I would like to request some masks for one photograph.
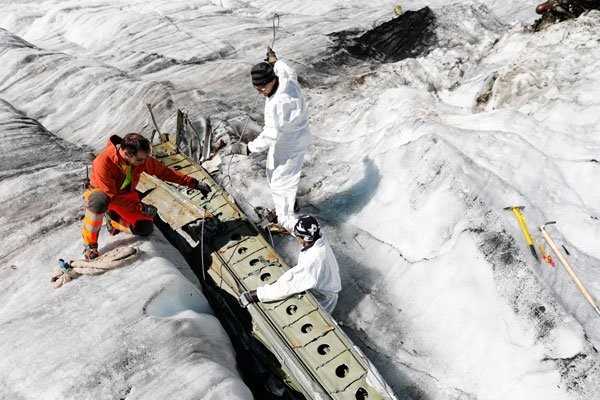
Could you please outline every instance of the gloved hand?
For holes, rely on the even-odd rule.
[[[277,57],[274,51],[269,47],[268,48],[268,52],[267,50],[265,61],[272,65],[273,65],[276,63],[277,59]]]
[[[259,302],[259,298],[258,298],[256,290],[250,290],[252,291],[247,291],[242,293],[239,298],[239,304],[243,307],[245,308],[250,304],[254,303]]]
[[[233,142],[229,147],[228,152],[227,150],[227,155],[239,154],[247,156],[250,152],[248,148],[247,144],[239,142]]]
[[[207,194],[211,192],[211,190],[210,186],[203,182],[199,181],[198,180],[194,178],[194,181],[195,187],[193,187],[201,192],[203,196],[209,195]]]
[[[545,1],[537,6],[535,10],[537,14],[543,14],[551,9],[552,7],[551,1]]]
[[[158,210],[155,206],[143,203],[141,203],[141,213],[146,216],[151,218],[155,217],[158,211]]]

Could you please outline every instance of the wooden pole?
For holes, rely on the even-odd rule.
[[[149,103],[147,103],[147,107],[150,113],[152,121],[158,134],[161,141],[161,143],[165,143],[169,140],[168,139],[164,134],[160,132],[160,129],[159,129],[153,113],[151,104]]]
[[[179,108],[177,111],[176,125],[175,146],[178,150],[182,139],[185,135],[185,128],[186,122],[184,113]],[[191,148],[191,143],[188,143],[189,151],[189,155],[192,159]]]
[[[546,225],[551,224],[555,224],[555,221],[550,221],[539,227],[542,235],[556,255],[559,260],[577,286],[580,291],[599,316],[600,316],[600,311],[597,305],[594,300],[572,268],[560,251],[557,246],[553,239],[550,237],[545,228]]]

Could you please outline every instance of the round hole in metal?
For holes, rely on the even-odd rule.
[[[253,259],[249,261],[250,266],[254,267],[259,261],[258,259]]]
[[[265,273],[260,276],[261,281],[265,282],[270,280],[271,276],[271,274],[269,273]]]
[[[318,346],[317,351],[320,355],[325,355],[330,352],[330,346],[327,344],[322,344]]]
[[[365,400],[369,398],[367,390],[361,387],[360,386],[356,392],[355,397],[358,400]]]
[[[289,315],[292,315],[296,313],[297,309],[297,306],[295,304],[291,304],[293,305],[289,305],[286,309],[286,313]]]
[[[344,364],[341,364],[336,368],[335,372],[338,377],[342,378],[348,375],[349,371],[349,367]]]
[[[312,331],[313,325],[309,323],[307,323],[301,327],[301,331],[306,334],[306,333],[310,333],[308,332]]]
[[[242,247],[238,249],[238,254],[244,254],[246,253],[248,249],[246,247]]]

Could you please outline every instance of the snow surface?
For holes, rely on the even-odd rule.
[[[250,115],[246,135],[255,135],[261,125],[262,99],[257,100],[248,78],[249,67],[263,58],[267,45],[296,68],[304,83],[315,141],[306,159],[299,195],[302,209],[319,217],[342,267],[343,289],[334,316],[372,360],[400,399],[555,400],[600,398],[600,320],[558,261],[555,268],[532,259],[514,215],[503,207],[522,204],[533,235],[545,245],[536,228],[550,219],[558,222],[547,229],[570,253],[567,258],[593,297],[600,298],[600,191],[597,186],[600,178],[600,12],[593,12],[533,34],[526,28],[535,20],[534,3],[522,1],[415,1],[401,4],[407,11],[429,6],[436,16],[437,46],[428,54],[390,64],[326,65],[334,44],[330,34],[345,30],[365,31],[393,17],[394,1],[159,1],[2,1],[0,20],[0,399],[252,399],[236,368],[234,350],[181,255],[157,231],[148,238],[101,235],[101,252],[122,245],[136,245],[144,252],[134,263],[100,276],[85,276],[54,290],[48,279],[57,259],[80,257],[81,184],[85,173],[86,151],[100,151],[110,134],[140,131],[148,135],[152,128],[145,104],[151,103],[164,131],[174,130],[176,108],[184,108],[195,123],[209,115],[218,132],[240,132]],[[264,155],[224,157],[221,167],[231,192],[245,209],[270,203],[264,176]],[[279,240],[278,248],[292,261],[297,250],[292,243]],[[273,13],[280,14],[280,23],[273,43]],[[475,100],[487,93],[486,104]]]

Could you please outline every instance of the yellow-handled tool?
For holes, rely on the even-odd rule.
[[[533,241],[526,224],[525,218],[521,212],[525,207],[523,206],[511,206],[503,208],[506,210],[512,210],[518,221],[525,237],[526,242],[530,249],[532,254],[537,261],[540,261],[535,248]]]

